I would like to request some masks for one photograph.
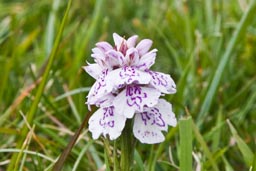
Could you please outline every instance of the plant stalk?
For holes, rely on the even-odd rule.
[[[121,170],[124,171],[130,171],[132,169],[134,153],[134,144],[132,132],[132,120],[127,120],[126,124],[121,136]]]

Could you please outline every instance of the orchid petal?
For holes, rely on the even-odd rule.
[[[122,53],[114,50],[111,50],[107,52],[106,55],[107,55],[106,58],[107,61],[111,67],[119,67],[123,65],[124,61],[124,57]]]
[[[159,99],[158,104],[152,107],[144,107],[144,111],[139,113],[136,113],[134,121],[134,125],[133,130],[134,136],[138,139],[143,143],[151,144],[158,143],[164,141],[164,137],[161,131],[167,131],[168,127],[168,125],[175,126],[176,126],[177,122],[177,121],[173,112],[172,111],[172,107],[170,103],[163,99]]]
[[[135,116],[133,129],[133,133],[134,135],[141,143],[152,144],[163,142],[165,138],[164,137],[160,129],[155,129],[155,127],[149,124],[145,124],[144,119],[143,121],[143,116],[140,114],[136,114]]]
[[[153,42],[151,41],[153,40],[148,39],[144,39],[140,41],[136,47],[138,51],[140,56],[141,56],[147,53],[148,51],[151,47]]]
[[[106,78],[107,85],[108,84],[112,84],[114,88],[119,88],[125,84],[129,85],[130,84],[134,83],[139,84],[147,84],[150,82],[151,78],[150,74],[148,72],[144,72],[139,70],[134,67],[127,66],[127,67],[120,68],[115,70],[111,71]]]
[[[135,48],[131,48],[127,50],[125,58],[126,64],[130,66],[137,66],[137,64],[139,61],[139,54],[137,49]]]
[[[93,48],[92,50],[93,54],[91,56],[96,59],[99,59],[104,60],[105,59],[105,55],[103,51],[99,48],[95,47],[97,48]]]
[[[102,69],[100,65],[96,64],[89,64],[88,62],[88,66],[84,66],[83,69],[91,76],[96,79],[101,75],[102,71]]]
[[[109,93],[101,95],[93,96],[88,97],[88,99],[86,103],[86,104],[90,105],[94,105],[98,107],[107,107],[112,106],[113,101],[115,97],[112,93]]]
[[[101,98],[112,91],[113,87],[109,84],[106,84],[105,78],[108,72],[108,70],[103,71],[102,73],[93,85],[90,90],[87,97],[88,98],[87,103],[87,104],[92,105],[96,102]]]
[[[136,35],[133,36],[127,39],[127,44],[128,48],[136,47],[135,46],[138,36]]]
[[[102,50],[104,52],[106,52],[113,49],[113,47],[107,42],[99,42],[95,45]]]
[[[137,86],[139,85],[130,85],[132,86],[127,86],[126,89],[119,93],[113,101],[113,104],[118,112],[119,113],[122,115],[124,115],[128,118],[132,118],[134,114],[134,112],[139,111],[137,112],[142,112],[145,105],[146,106],[151,107],[157,104],[159,98],[161,94],[160,92],[152,88]]]
[[[154,49],[149,52],[143,55],[140,59],[137,65],[137,67],[141,70],[146,70],[150,68],[155,62],[156,55],[157,49]]]
[[[163,117],[163,120],[169,125],[175,127],[177,124],[177,120],[174,113],[173,113],[172,109],[172,105],[164,99],[159,99],[158,104],[154,107],[156,108],[160,111],[158,112],[161,113]]]
[[[125,39],[116,33],[113,33],[113,37],[115,45],[117,49],[118,50],[119,50],[121,45],[125,40]]]
[[[102,133],[106,138],[106,135],[109,135],[110,140],[113,140],[119,137],[125,125],[126,118],[124,116],[116,114],[114,107],[112,106],[110,107],[104,108],[100,108],[93,114],[89,120],[89,130],[92,134],[93,139],[97,139]]]
[[[150,84],[157,89],[162,92],[168,94],[172,94],[176,93],[176,87],[175,83],[171,77],[170,76],[170,75],[158,72],[150,71],[149,70],[149,74],[150,74],[152,78]]]

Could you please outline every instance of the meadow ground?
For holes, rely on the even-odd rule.
[[[148,145],[137,142],[134,157],[134,170],[170,171],[174,170],[189,171],[195,170],[210,171],[244,171],[249,169],[256,171],[255,139],[256,135],[256,10],[256,2],[252,0],[206,0],[183,1],[177,0],[133,0],[114,1],[94,0],[77,0],[72,2],[65,24],[63,18],[69,1],[53,0],[34,1],[30,0],[0,0],[0,7],[0,170],[27,170],[32,171],[51,170],[54,163],[66,147],[71,138],[89,112],[85,103],[87,94],[94,81],[89,75],[82,70],[82,66],[86,65],[86,61],[92,62],[91,50],[99,40],[113,42],[111,35],[115,32],[127,38],[135,34],[139,35],[139,39],[148,38],[154,40],[153,47],[158,49],[156,62],[152,69],[171,74],[177,85],[177,94],[164,96],[173,105],[173,109],[178,119],[178,125],[174,128],[170,127],[165,135],[166,139],[162,144]],[[119,139],[114,142],[101,139],[93,141],[86,125],[63,166],[65,171],[75,171],[104,169],[111,170],[111,161],[107,160],[108,156]]]

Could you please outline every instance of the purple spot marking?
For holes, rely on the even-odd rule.
[[[159,109],[155,108],[151,108],[151,110],[143,112],[142,114],[141,112],[141,117],[145,125],[156,125],[160,127],[164,127],[165,125],[165,123],[160,112],[159,113]]]
[[[104,70],[96,82],[96,87],[95,85],[94,91],[92,95],[92,96],[96,96],[101,88],[106,86],[105,78],[108,73],[108,69]]]
[[[134,67],[125,66],[119,74],[120,78],[122,79],[126,79],[127,84],[132,84],[130,83],[134,82],[139,80],[134,80],[134,78],[132,77],[139,76],[138,72],[137,74]]]
[[[137,68],[146,67],[146,63],[142,63],[144,64],[138,65],[136,66]]]
[[[153,80],[152,81],[153,84],[156,85],[160,85],[166,87],[168,86],[168,84],[166,76],[164,74],[160,74],[156,72],[149,71],[149,72],[151,75]]]
[[[114,121],[113,120],[108,122],[108,126],[112,128],[114,127]]]
[[[109,107],[103,108],[103,119],[102,117],[99,121],[99,124],[104,128],[109,127],[113,128],[115,125],[115,121],[113,120],[114,114],[114,107],[113,106]]]
[[[127,103],[130,107],[135,105],[140,111],[141,106],[142,100],[143,98],[147,98],[147,94],[144,92],[142,92],[142,90],[140,86],[135,86],[135,85],[133,86],[127,86],[126,91]]]

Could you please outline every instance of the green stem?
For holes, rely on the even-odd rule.
[[[114,160],[114,171],[119,171],[120,169],[120,164],[117,157],[118,153],[117,155],[117,142],[115,139],[114,144],[114,148],[113,152]]]
[[[127,120],[126,125],[122,133],[121,138],[121,170],[124,171],[128,171],[132,168],[134,152],[134,144],[132,132],[132,120]]]

